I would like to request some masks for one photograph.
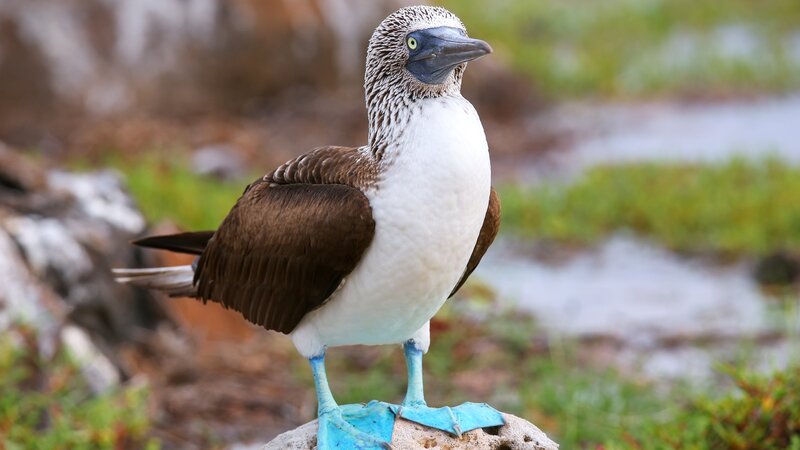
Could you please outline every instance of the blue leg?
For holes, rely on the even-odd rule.
[[[455,407],[429,408],[424,399],[422,368],[422,351],[417,348],[413,341],[407,341],[404,345],[404,350],[408,371],[408,386],[405,401],[399,406],[390,407],[396,416],[430,427],[445,431],[460,437],[462,433],[479,428],[503,425],[505,423],[501,413],[485,403],[465,403]]]
[[[417,349],[412,341],[406,341],[403,346],[408,373],[408,383],[406,395],[403,403],[403,407],[426,406],[424,398],[424,391],[422,367],[422,360],[423,354],[421,350]]]
[[[318,403],[318,450],[345,449],[374,450],[382,450],[389,449],[394,423],[394,417],[385,404],[374,402],[364,406],[360,405],[346,405],[339,407],[333,397],[328,384],[324,363],[325,354],[309,359],[313,372]]]

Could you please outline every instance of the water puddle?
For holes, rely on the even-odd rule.
[[[580,166],[645,160],[662,161],[718,162],[734,156],[757,157],[772,154],[793,162],[800,162],[800,141],[797,137],[800,124],[800,95],[784,98],[732,103],[687,105],[669,104],[601,108],[593,113],[600,115],[589,119],[589,125],[594,122],[598,129],[595,135],[577,143],[569,156],[573,164]]]
[[[773,155],[791,163],[800,163],[800,93],[783,97],[713,103],[687,103],[675,102],[632,104],[598,104],[576,103],[560,106],[549,113],[536,119],[531,125],[537,129],[545,129],[564,138],[559,140],[559,145],[544,157],[530,164],[503,165],[503,161],[498,161],[498,175],[530,184],[556,179],[569,179],[594,166],[647,161],[662,162],[719,163],[734,157],[757,158]]]
[[[745,359],[759,365],[786,364],[794,336],[800,331],[800,308],[766,298],[750,275],[750,269],[744,264],[720,267],[709,266],[702,261],[687,259],[631,238],[618,236],[591,250],[574,255],[559,263],[546,262],[520,253],[517,243],[501,242],[491,249],[476,272],[477,276],[489,283],[502,299],[515,302],[519,308],[533,313],[547,335],[581,339],[614,341],[616,361],[624,366],[637,368],[657,377],[702,377],[711,374],[715,360]]]

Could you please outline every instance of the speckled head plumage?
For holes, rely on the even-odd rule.
[[[373,33],[368,46],[365,77],[365,94],[370,126],[369,137],[370,145],[379,156],[389,128],[402,122],[402,111],[420,99],[460,94],[460,88],[467,62],[491,52],[489,45],[482,41],[467,37],[465,26],[457,16],[442,7],[422,6],[409,6],[396,11],[383,20]]]
[[[465,64],[461,64],[454,70],[451,78],[444,83],[431,85],[423,83],[415,78],[405,67],[410,55],[410,50],[406,41],[407,36],[414,31],[439,27],[449,27],[467,31],[459,18],[444,8],[425,6],[411,6],[400,9],[383,20],[373,33],[368,45],[365,81],[365,88],[380,88],[382,84],[389,84],[395,87],[403,87],[409,91],[423,96],[440,94],[453,89],[459,90]]]

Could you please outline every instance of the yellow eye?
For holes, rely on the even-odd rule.
[[[418,44],[416,39],[412,37],[409,37],[407,40],[407,44],[409,49],[413,50],[416,49]]]

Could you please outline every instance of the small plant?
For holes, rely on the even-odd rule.
[[[94,395],[84,380],[78,367],[61,351],[50,360],[39,356],[37,338],[32,330],[21,326],[3,332],[0,341],[0,448],[10,450],[21,449],[155,449],[159,444],[148,440],[147,391],[140,388],[126,388],[100,395]]]
[[[653,423],[638,432],[639,438],[630,438],[624,443],[609,444],[607,448],[620,450],[641,449],[755,450],[800,450],[800,365],[768,376],[730,368],[726,370],[735,383],[737,389],[718,399],[700,399],[694,401],[668,423],[659,424]]]

